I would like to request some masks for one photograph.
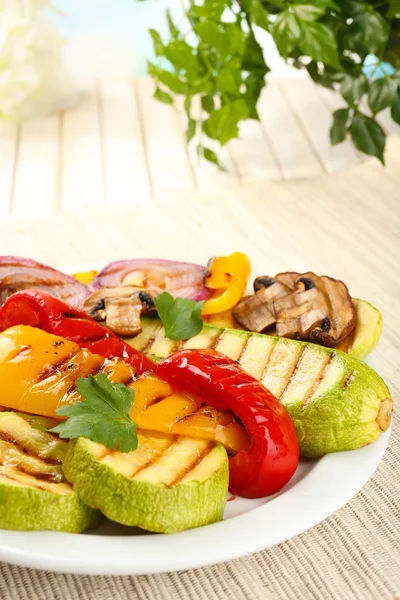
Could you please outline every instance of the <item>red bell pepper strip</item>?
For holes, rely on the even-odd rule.
[[[242,422],[251,438],[251,445],[248,451],[240,451],[230,459],[230,486],[238,495],[250,498],[264,497],[276,493],[291,479],[297,468],[299,459],[299,447],[295,428],[285,407],[256,379],[242,370],[238,363],[215,351],[203,350],[183,350],[173,354],[160,363],[157,368],[157,374],[178,391],[206,402],[221,410],[231,410]]]
[[[14,325],[28,325],[40,328],[47,332],[63,337],[79,344],[81,348],[85,348],[106,358],[118,357],[122,358],[136,369],[139,375],[145,371],[155,369],[155,363],[123,341],[111,331],[82,311],[71,307],[64,301],[40,290],[29,289],[17,292],[9,297],[0,310],[0,332]]]

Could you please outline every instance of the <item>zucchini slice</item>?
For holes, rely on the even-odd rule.
[[[78,533],[86,529],[94,527],[101,521],[100,511],[94,510],[81,501],[63,475],[61,465],[69,443],[40,428],[56,425],[55,420],[5,411],[0,413],[0,528],[15,530],[53,530]]]
[[[99,508],[109,519],[130,526],[135,526],[154,532],[171,533],[216,522],[221,520],[228,492],[228,460],[226,451],[222,445],[200,439],[169,435],[146,431],[138,431],[138,448],[125,454],[84,438],[79,438],[71,443],[63,464],[64,473],[81,499],[90,506]]]

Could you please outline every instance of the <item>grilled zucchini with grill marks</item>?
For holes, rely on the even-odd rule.
[[[82,502],[63,475],[61,465],[67,449],[68,443],[47,432],[41,431],[35,427],[51,427],[56,423],[54,420],[8,412],[0,412],[0,528],[16,530],[40,530],[45,529],[77,533],[97,525],[101,517],[100,513]]]
[[[102,445],[81,437],[71,443],[63,464],[64,473],[82,500],[92,507],[97,507],[110,519],[129,526],[136,526],[154,532],[171,533],[216,522],[222,518],[228,490],[228,460],[226,451],[222,445],[205,440],[138,430],[138,446],[136,450],[127,453],[111,450]]]
[[[142,334],[128,342],[159,360],[181,348],[213,348],[240,362],[243,369],[261,381],[286,407],[296,427],[302,456],[316,457],[331,452],[356,449],[374,441],[390,426],[393,403],[388,388],[378,374],[367,365],[340,351],[310,343],[236,330],[219,328],[205,325],[198,335],[184,342],[175,342],[166,338],[161,324],[156,330],[154,320],[142,320]],[[196,429],[196,415],[192,415],[191,428]]]

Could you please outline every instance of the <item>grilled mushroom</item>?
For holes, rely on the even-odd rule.
[[[320,277],[311,272],[303,274],[288,272],[279,274],[272,278],[267,276],[259,277],[254,282],[255,295],[248,298],[243,299],[237,306],[233,312],[235,319],[245,328],[260,332],[275,333],[279,336],[311,341],[330,347],[336,346],[353,330],[356,324],[356,314],[354,306],[346,285],[341,281],[325,276]]]
[[[92,317],[96,320],[101,321],[108,327],[118,335],[122,337],[131,337],[136,335],[142,331],[141,327],[140,316],[155,313],[154,298],[159,292],[148,288],[145,291],[141,288],[130,286],[120,286],[122,287],[107,288],[94,291],[86,300],[84,304],[84,310]]]
[[[291,290],[284,285],[274,279],[258,277],[254,283],[254,289],[258,290],[254,295],[245,298],[239,302],[233,311],[234,318],[244,327],[249,330],[261,333],[265,331],[276,323],[274,303],[277,299],[288,295]]]

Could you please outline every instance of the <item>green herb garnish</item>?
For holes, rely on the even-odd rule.
[[[82,436],[96,442],[101,443],[112,449],[118,449],[122,452],[128,452],[137,448],[138,442],[136,431],[137,426],[130,417],[134,396],[134,390],[121,383],[113,383],[104,374],[100,373],[94,377],[90,375],[84,378],[77,379],[76,383],[77,391],[86,399],[81,402],[77,402],[58,408],[56,412],[58,416],[69,417],[66,421],[49,430],[59,434],[60,438],[74,439]]]
[[[204,301],[196,302],[190,299],[174,298],[167,292],[163,292],[153,300],[165,330],[165,336],[170,339],[176,341],[186,340],[198,334],[202,330],[203,322],[200,315],[204,305]]]

